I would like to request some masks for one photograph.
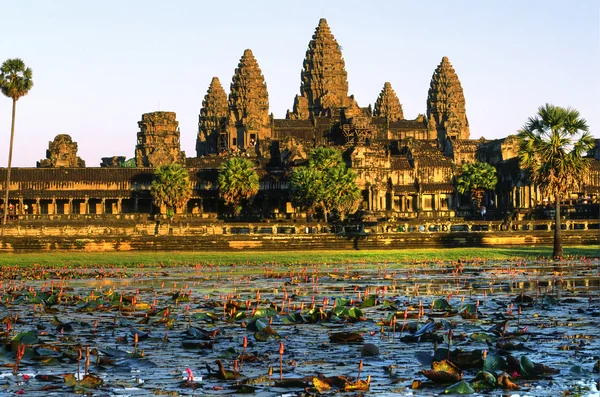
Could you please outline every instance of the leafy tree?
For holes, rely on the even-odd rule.
[[[18,99],[26,95],[33,86],[32,71],[29,67],[26,68],[24,62],[20,59],[9,59],[4,62],[0,68],[0,88],[3,94],[13,100],[11,130],[5,191],[4,208],[3,225],[2,232],[7,221],[9,190],[11,170],[14,135],[16,108],[16,103]]]
[[[544,194],[553,195],[555,204],[555,224],[553,257],[558,258],[562,257],[560,202],[563,194],[574,189],[580,179],[589,168],[589,159],[584,157],[594,146],[594,139],[588,131],[588,126],[586,120],[582,118],[577,110],[546,104],[539,108],[536,116],[530,117],[518,134],[519,146],[519,157],[521,166],[529,175],[533,183],[539,187]]]
[[[229,159],[220,167],[217,181],[220,197],[224,199],[227,205],[232,205],[235,217],[241,213],[242,207],[241,203],[245,200],[248,200],[257,194],[259,190],[259,177],[254,168],[254,164],[250,160],[240,157],[234,157]]]
[[[323,172],[311,167],[298,167],[292,172],[291,181],[291,188],[293,205],[307,211],[310,215],[314,214],[319,207],[322,201],[324,195]]]
[[[456,188],[459,193],[464,194],[470,192],[472,201],[476,209],[479,207],[483,198],[485,191],[494,189],[498,181],[495,167],[490,164],[482,162],[476,162],[474,163],[464,163],[461,167],[460,172],[456,177]]]
[[[320,208],[323,212],[326,223],[329,212],[336,211],[342,220],[346,214],[355,212],[359,205],[362,198],[360,190],[356,184],[356,175],[346,167],[340,151],[330,148],[321,147],[312,150],[309,156],[309,167],[299,167],[293,171],[291,182],[292,197],[294,205],[304,209],[310,214]]]
[[[176,209],[184,206],[191,196],[192,192],[189,173],[187,170],[178,164],[166,164],[161,166],[156,169],[150,191],[155,202],[159,207],[167,206],[167,217],[172,218]]]

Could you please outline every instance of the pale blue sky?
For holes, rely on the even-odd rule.
[[[188,157],[194,157],[198,114],[212,76],[218,76],[228,94],[234,70],[245,48],[253,50],[267,83],[271,113],[283,119],[300,87],[300,72],[306,49],[321,16],[325,18],[343,50],[350,89],[361,107],[374,103],[385,81],[389,81],[401,100],[406,119],[426,112],[426,98],[431,76],[443,56],[448,56],[463,86],[472,138],[497,138],[512,134],[546,102],[578,109],[587,121],[594,136],[600,136],[600,0],[556,1],[543,0],[465,1],[261,1],[87,1],[24,1],[4,2],[0,27],[0,61],[20,57],[32,68],[35,85],[29,95],[18,101],[13,166],[33,167],[44,156],[49,143],[58,133],[70,134],[79,146],[79,154],[89,166],[99,166],[101,157],[116,155],[133,157],[141,114],[157,110],[176,111],[180,127],[182,148]],[[6,166],[10,124],[11,100],[0,96],[0,166]]]

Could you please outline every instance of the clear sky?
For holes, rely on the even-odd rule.
[[[88,166],[99,166],[102,157],[117,155],[133,158],[140,115],[157,110],[176,111],[181,131],[181,144],[188,157],[194,157],[198,115],[212,76],[218,76],[228,94],[234,70],[245,48],[252,49],[267,83],[271,113],[283,119],[300,87],[300,73],[307,46],[321,17],[326,18],[337,41],[342,46],[350,88],[360,106],[374,103],[385,81],[390,81],[403,106],[405,117],[411,119],[426,111],[426,98],[432,74],[444,55],[449,57],[462,83],[472,138],[500,138],[516,132],[545,102],[580,110],[594,136],[600,137],[600,0],[404,1],[224,1],[105,0],[101,1],[4,1],[0,26],[0,62],[10,58],[21,58],[33,70],[34,86],[30,93],[18,101],[13,166],[32,167],[44,156],[49,142],[58,134],[70,134],[79,146],[79,154]],[[10,132],[11,100],[0,96],[0,166],[6,166]]]

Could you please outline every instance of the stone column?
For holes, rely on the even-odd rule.
[[[68,214],[72,214],[73,210],[73,199],[71,198],[69,198],[68,203],[68,208],[67,210]]]
[[[41,200],[40,198],[36,198],[36,207],[34,213],[35,214],[37,215],[41,214],[40,202]]]
[[[122,198],[118,198],[117,203],[117,212],[118,214],[122,214]]]
[[[21,215],[24,214],[23,209],[23,198],[20,198],[18,199],[19,203],[19,209],[17,213]]]
[[[84,214],[86,214],[86,215],[90,213],[89,204],[89,199],[90,198],[86,197],[84,199]]]
[[[49,214],[56,214],[57,210],[57,207],[56,198],[52,198],[51,207],[49,209]]]
[[[101,209],[100,213],[103,214],[105,214],[106,210],[106,200],[107,199],[103,198],[101,200]]]

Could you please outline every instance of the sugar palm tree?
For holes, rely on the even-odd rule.
[[[356,211],[362,199],[361,193],[356,183],[356,174],[347,168],[340,151],[332,148],[321,147],[311,150],[309,156],[309,163],[307,167],[299,167],[293,171],[291,181],[291,188],[294,205],[306,209],[310,214],[320,208],[323,212],[325,223],[328,219],[328,214],[332,211],[336,211],[342,220],[348,214]]]
[[[529,174],[531,181],[541,189],[544,194],[552,195],[555,202],[555,222],[553,258],[561,258],[563,253],[562,247],[560,206],[562,196],[565,192],[573,190],[589,167],[589,159],[584,156],[594,147],[594,139],[588,131],[588,126],[586,120],[582,118],[577,110],[547,104],[540,107],[536,116],[530,117],[518,134],[519,146],[519,156],[521,167]]]
[[[328,186],[327,204],[329,208],[335,210],[342,221],[347,214],[352,214],[358,209],[362,199],[361,191],[356,182],[356,175],[353,171],[349,169],[344,164],[328,170],[325,177],[325,186]]]
[[[18,99],[26,95],[33,86],[32,75],[32,69],[26,68],[22,59],[9,59],[4,62],[0,68],[0,88],[3,94],[13,100],[11,130],[5,190],[3,223],[2,228],[2,234],[7,221],[9,192],[14,134],[16,107],[16,103]]]
[[[224,199],[226,204],[231,205],[235,216],[237,216],[241,213],[242,207],[241,205],[244,200],[248,200],[257,194],[259,189],[259,177],[254,168],[254,164],[250,160],[240,157],[234,157],[227,160],[220,168],[217,180],[220,197]]]
[[[167,210],[167,217],[172,218],[176,209],[184,206],[191,196],[192,192],[189,173],[187,170],[178,164],[166,164],[161,166],[156,169],[150,191],[155,203],[160,207],[166,206]]]
[[[495,167],[490,164],[482,162],[477,162],[473,163],[466,163],[461,166],[460,172],[456,177],[456,188],[460,195],[470,191],[472,201],[475,208],[479,208],[484,195],[485,191],[494,189],[498,181]]]

